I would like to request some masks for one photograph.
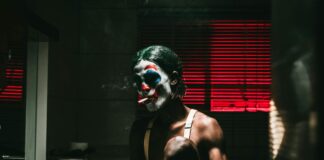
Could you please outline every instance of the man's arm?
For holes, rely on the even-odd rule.
[[[212,160],[227,160],[226,154],[223,153],[219,150],[220,149],[215,147],[213,148],[209,151],[209,159]]]
[[[226,160],[227,158],[224,152],[225,152],[225,148],[224,141],[223,133],[222,129],[216,120],[212,118],[209,118],[209,123],[210,123],[206,133],[206,138],[210,141],[211,145],[211,147],[209,151],[209,159],[212,160]]]
[[[205,147],[203,147],[208,153],[209,159],[212,160],[226,160],[227,158],[225,152],[225,147],[223,133],[222,129],[218,123],[215,119],[207,116],[203,116],[199,121],[199,127],[202,132],[201,133],[201,145]]]

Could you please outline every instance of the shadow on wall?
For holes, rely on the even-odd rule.
[[[315,17],[316,11],[314,1],[307,1],[305,0],[292,3],[276,0],[274,0],[272,7],[272,43],[272,80],[272,91],[274,100],[279,112],[279,115],[282,119],[285,132],[277,155],[273,155],[274,159],[316,159],[316,138],[318,115],[314,97],[315,93],[315,88],[318,87],[316,83],[316,68],[314,56],[315,54],[315,43],[316,39],[315,34]]]

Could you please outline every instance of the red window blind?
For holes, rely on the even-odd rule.
[[[24,52],[22,48],[20,50],[19,46],[8,46],[13,48],[8,51],[8,53],[1,53],[1,57],[0,78],[1,82],[0,91],[0,101],[22,101],[23,99],[23,87],[25,71],[25,57],[23,54]]]
[[[271,77],[270,68],[270,22],[266,20],[203,20],[201,21],[171,22],[162,24],[156,23],[142,23],[140,26],[141,36],[141,46],[143,47],[154,44],[159,44],[167,46],[173,49],[181,58],[183,62],[183,77],[188,88],[184,99],[184,103],[190,106],[203,107],[208,107],[211,112],[254,112],[258,111],[265,112],[269,111]]]

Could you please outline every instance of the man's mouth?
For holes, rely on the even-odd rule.
[[[138,101],[139,104],[145,104],[148,100],[149,102],[149,98],[148,97],[144,97],[146,98],[143,98],[139,100]]]
[[[141,99],[138,100],[138,104],[147,104],[153,102],[154,102],[158,99],[158,95],[156,91],[155,90],[151,90],[147,95],[142,97],[141,95]]]
[[[156,99],[153,95],[152,97],[145,97],[139,100],[138,101],[139,104],[147,104],[155,100]]]

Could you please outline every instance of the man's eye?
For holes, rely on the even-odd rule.
[[[161,77],[157,72],[150,70],[148,70],[144,75],[144,77],[145,83],[152,87],[154,87],[161,81]]]

